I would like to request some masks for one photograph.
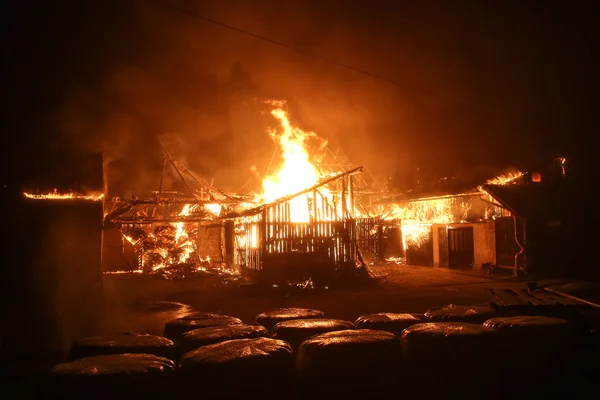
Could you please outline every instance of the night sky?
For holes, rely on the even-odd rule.
[[[185,10],[385,78],[380,79],[236,32],[166,7],[163,3],[149,0],[22,1],[3,12],[5,30],[3,86],[5,102],[3,162],[11,164],[4,182],[13,186],[38,166],[33,155],[64,149],[75,151],[104,151],[109,161],[109,183],[112,194],[128,194],[156,188],[162,159],[155,135],[161,135],[174,156],[219,186],[234,191],[251,176],[250,167],[265,168],[274,149],[266,130],[275,123],[265,112],[264,99],[286,99],[294,122],[306,130],[312,130],[350,154],[352,160],[379,175],[409,176],[417,166],[431,178],[461,173],[488,166],[532,168],[558,155],[581,161],[586,151],[592,151],[597,125],[595,118],[598,88],[593,2],[507,1],[384,1],[164,1]]]

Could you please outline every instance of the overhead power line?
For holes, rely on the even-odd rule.
[[[192,18],[198,19],[251,37],[267,42],[274,45],[279,46],[304,55],[330,63],[349,70],[383,81],[399,86],[405,89],[412,89],[411,87],[391,79],[382,76],[327,57],[316,54],[267,37],[239,28],[233,26],[213,19],[164,2],[159,0],[154,0],[154,2],[159,4],[166,8],[186,15]]]

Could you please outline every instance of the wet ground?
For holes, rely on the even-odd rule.
[[[234,280],[210,277],[187,281],[173,281],[137,276],[126,277],[118,275],[106,276],[104,280],[104,289],[107,300],[106,317],[102,329],[106,332],[136,329],[136,321],[129,312],[138,304],[149,301],[170,301],[188,304],[201,311],[233,315],[248,323],[253,322],[256,315],[266,310],[282,307],[295,307],[320,309],[329,317],[353,321],[362,314],[380,312],[408,312],[421,313],[432,307],[450,303],[466,305],[489,303],[490,299],[486,288],[525,287],[526,278],[514,278],[510,275],[488,275],[480,271],[452,271],[445,269],[389,264],[369,267],[377,278],[374,282],[352,281],[338,287],[331,287],[327,289],[302,289],[292,286],[267,287],[248,284]],[[542,283],[561,283],[558,281],[546,281]]]
[[[175,281],[137,275],[106,275],[103,280],[105,300],[104,316],[99,334],[135,331],[161,335],[166,320],[178,317],[167,313],[162,315],[140,312],[140,303],[166,301],[188,304],[196,310],[230,315],[238,317],[248,324],[254,322],[256,315],[262,312],[281,307],[298,307],[322,310],[327,317],[354,321],[362,314],[381,312],[423,313],[429,308],[446,304],[473,305],[490,303],[491,298],[485,289],[514,288],[524,288],[531,278],[516,278],[509,274],[488,275],[478,270],[460,271],[393,264],[369,267],[376,279],[369,282],[359,279],[346,281],[342,284],[328,288],[302,289],[297,286],[281,285],[277,287],[260,286],[227,276],[208,276],[196,279]],[[37,363],[28,362],[19,366],[17,373],[18,379],[8,383],[12,388],[16,387],[18,395],[9,398],[31,398],[36,373],[48,367],[44,359]],[[537,280],[542,285],[546,285],[596,302],[600,300],[600,285],[594,282],[586,282],[551,280]]]

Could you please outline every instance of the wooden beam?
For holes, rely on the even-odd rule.
[[[244,211],[239,213],[230,213],[222,218],[234,218],[248,215],[252,215],[256,214],[260,212],[267,207],[272,206],[286,202],[294,198],[307,193],[311,192],[316,189],[320,187],[344,177],[356,174],[362,172],[363,166],[358,167],[353,169],[345,172],[340,173],[332,177],[327,178],[312,186],[303,190],[280,198],[270,203],[264,204]]]

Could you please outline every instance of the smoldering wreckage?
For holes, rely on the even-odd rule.
[[[339,150],[331,150],[324,141],[315,149],[309,149],[308,143],[316,134],[305,132],[291,124],[284,102],[270,102],[271,113],[280,126],[269,131],[277,146],[259,192],[229,193],[191,171],[171,155],[165,145],[158,139],[163,155],[163,168],[157,189],[145,197],[107,198],[106,181],[94,191],[83,193],[53,191],[45,194],[24,193],[31,200],[101,202],[103,211],[102,269],[105,274],[142,274],[177,279],[214,274],[230,279],[246,276],[276,285],[284,282],[297,284],[302,287],[326,286],[337,277],[346,273],[370,276],[369,264],[389,262],[452,268],[483,268],[496,265],[511,268],[516,272],[527,269],[525,219],[498,187],[511,186],[510,194],[532,186],[543,186],[539,173],[514,172],[491,178],[467,191],[427,194],[398,193],[381,189],[372,174],[365,167],[355,165]],[[187,190],[184,194],[163,187],[166,168],[172,168]],[[566,159],[557,159],[558,176],[565,177]]]

